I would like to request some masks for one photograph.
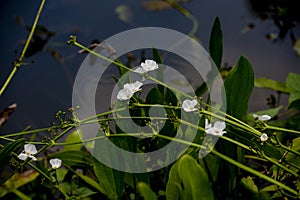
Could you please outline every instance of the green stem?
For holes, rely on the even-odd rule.
[[[266,125],[266,129],[272,130],[285,132],[292,133],[299,135],[300,135],[300,131],[292,130],[279,127],[277,127]]]
[[[16,194],[20,199],[25,200],[30,200],[32,199],[17,189],[14,189],[12,192]]]
[[[6,137],[13,137],[25,135],[30,134],[42,132],[48,131],[50,129],[58,129],[61,127],[57,126],[53,126],[51,127],[43,128],[32,130],[19,132],[11,134],[7,134],[3,136]]]
[[[189,34],[189,35],[193,37],[195,36],[198,29],[198,25],[199,26],[197,18],[195,18],[192,14],[192,13],[182,6],[175,1],[173,0],[166,0],[166,2],[168,2],[172,7],[176,9],[184,15],[189,19],[191,20],[193,24],[192,29]]]
[[[15,62],[14,67],[9,76],[6,80],[0,91],[0,96],[1,96],[9,84],[19,68],[21,67],[23,58],[24,58],[26,52],[31,40],[36,27],[38,21],[42,10],[45,3],[45,0],[42,0],[38,11],[36,16],[34,22],[27,40],[23,49],[20,57],[16,63]]]

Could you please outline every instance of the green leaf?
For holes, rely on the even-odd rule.
[[[287,87],[291,94],[290,93],[289,102],[288,108],[300,108],[300,74],[293,73],[289,73],[286,81]]]
[[[66,141],[66,143],[70,143],[81,142],[82,140],[82,131],[80,130],[76,130],[72,132],[66,137],[65,143]],[[80,151],[81,147],[82,147],[82,143],[78,143],[80,144],[66,145],[63,147],[63,151]]]
[[[225,80],[225,87],[227,102],[227,113],[231,115],[236,118],[244,120],[246,116],[246,114],[248,107],[248,102],[254,87],[254,75],[252,67],[248,60],[245,57],[241,56],[237,64],[229,73]]]
[[[178,197],[180,197],[182,193],[182,189],[181,184],[182,181],[179,175],[178,170],[178,162],[177,162],[175,163],[174,163],[169,173],[169,178],[166,187],[166,196],[168,200],[174,200],[183,199]]]
[[[155,194],[147,184],[143,182],[139,182],[137,185],[137,188],[139,192],[144,199],[145,200],[155,200],[157,199]]]
[[[62,163],[70,166],[85,167],[87,167],[92,166],[92,162],[93,158],[88,152],[82,151],[63,151],[61,152],[60,152],[50,155],[50,158],[58,158],[62,160]]]
[[[104,189],[107,197],[112,200],[115,199],[115,200],[120,199],[123,193],[124,183],[124,172],[119,171],[112,168],[104,164],[97,160],[97,156],[94,160],[94,171],[99,182]],[[122,147],[117,137],[112,137],[112,138],[105,140],[99,140],[95,142],[94,156],[95,155],[103,156],[102,157],[102,159],[106,158],[106,162],[110,163],[111,166],[121,166],[125,164],[124,160],[122,159],[122,155],[117,154],[119,153],[111,149],[110,145],[112,145],[109,143],[112,143],[122,148]],[[131,164],[133,163],[128,163]]]
[[[107,166],[100,162],[95,160],[94,163],[94,170],[98,180],[103,187],[105,192],[104,194],[110,199],[112,200],[116,200],[120,199],[121,195],[122,195],[123,185],[124,174],[121,172]]]
[[[5,163],[8,159],[9,158],[11,153],[17,150],[22,146],[23,146],[26,140],[25,138],[20,138],[22,139],[19,139],[6,145],[1,149],[0,154],[0,164],[1,162],[0,169],[1,172],[5,165]]]
[[[289,152],[286,157],[286,160],[292,163],[296,166],[300,166],[300,156],[295,154],[291,152]],[[300,137],[298,137],[294,139],[292,145],[292,150],[293,150],[300,153]],[[299,170],[295,168],[291,167],[292,170],[296,172],[300,171]]]
[[[106,195],[106,192],[104,188],[101,184],[102,183],[99,183],[88,176],[84,175],[83,174],[76,171],[69,167],[68,166],[69,170],[70,170],[79,177],[86,183],[96,189],[100,192]]]
[[[284,93],[288,93],[290,92],[285,84],[281,82],[270,79],[264,78],[256,78],[255,81],[255,86],[260,88],[264,88],[271,89],[275,91],[283,92]]]
[[[286,83],[287,85],[288,90],[291,92],[300,92],[300,74],[292,73],[290,72],[288,75]]]
[[[243,193],[243,196],[254,200],[257,199],[258,199],[258,188],[251,177],[249,175],[246,179],[245,177],[241,179],[241,184],[246,190],[247,191]]]
[[[219,18],[217,17],[214,22],[210,35],[209,46],[209,52],[211,57],[216,65],[219,70],[221,65],[222,60],[223,48],[223,37],[222,33],[221,24]]]
[[[157,64],[162,64],[162,61],[161,57],[157,49],[155,48],[152,49],[153,56],[153,60],[156,61]],[[159,80],[163,82],[164,80],[164,66],[162,65],[156,70],[158,80]],[[164,86],[160,85],[158,85],[158,89],[163,95],[164,91]]]
[[[38,177],[39,173],[37,171],[31,170],[29,170],[22,173],[17,173],[15,174],[8,180],[2,185],[0,187],[0,197],[2,197],[8,193],[11,192],[17,191],[18,188],[34,180]]]
[[[182,180],[184,189],[184,199],[204,199],[208,200],[210,199],[214,199],[212,190],[211,189],[209,180],[207,175],[204,169],[198,164],[194,158],[189,155],[183,155],[180,159],[178,163],[178,171],[179,175]]]

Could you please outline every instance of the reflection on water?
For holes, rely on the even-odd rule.
[[[263,1],[255,0],[249,0],[250,7],[256,15],[258,17],[262,20],[267,20],[271,19],[278,29],[278,33],[266,33],[266,37],[271,40],[282,39],[289,36],[293,43],[295,43],[297,38],[294,32],[294,29],[298,23],[298,26],[300,21],[300,16],[297,1],[274,0],[267,0]]]
[[[145,1],[128,0],[104,1],[97,1],[63,0],[61,1],[47,1],[39,22],[39,32],[36,32],[28,53],[24,62],[34,61],[34,65],[22,66],[0,100],[0,110],[4,109],[13,103],[17,103],[18,107],[2,129],[0,134],[15,131],[20,131],[30,124],[33,128],[49,126],[54,119],[55,113],[59,110],[66,110],[72,105],[72,87],[77,71],[86,55],[77,53],[80,49],[65,44],[70,35],[76,35],[81,43],[88,45],[95,39],[102,41],[113,35],[126,30],[138,27],[149,26],[169,28],[187,34],[191,31],[191,21],[176,10],[171,8],[165,9],[151,9],[161,11],[153,11],[145,6]],[[233,66],[242,53],[250,59],[257,77],[273,78],[279,81],[284,81],[287,73],[292,71],[300,74],[300,62],[292,50],[292,40],[283,40],[273,43],[263,38],[267,33],[274,33],[278,29],[278,35],[286,37],[293,33],[296,39],[299,32],[299,16],[294,10],[298,7],[285,4],[277,6],[273,1],[235,0],[222,1],[218,0],[198,0],[182,3],[195,17],[199,23],[197,35],[206,49],[210,30],[215,17],[219,16],[224,32],[224,50],[223,65]],[[22,52],[21,42],[28,37],[28,32],[25,28],[32,24],[39,2],[33,1],[26,1],[10,0],[0,4],[0,26],[6,28],[1,32],[0,65],[0,78],[1,86],[9,74],[16,56],[15,51]],[[254,109],[266,108],[266,98],[270,95],[269,91],[253,96],[250,108]],[[151,55],[141,53],[128,55],[128,65],[135,64]],[[193,71],[187,78],[193,86],[199,85],[199,80],[193,77]],[[262,22],[253,16],[253,10],[262,19],[261,15],[266,15],[269,20]],[[241,35],[241,30],[248,25],[249,31]],[[111,91],[104,91],[100,94],[107,94]],[[107,78],[114,82],[109,74]],[[273,9],[270,5],[275,5],[275,9]],[[17,22],[15,16],[19,16]]]

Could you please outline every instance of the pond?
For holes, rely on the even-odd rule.
[[[162,5],[161,10],[151,11],[157,7],[149,7],[146,0],[142,1],[131,0],[99,1],[61,0],[63,1],[48,1],[43,9],[39,23],[41,33],[33,39],[40,43],[29,53],[24,61],[28,63],[19,70],[7,89],[1,97],[0,108],[3,109],[12,103],[17,103],[17,109],[5,126],[1,128],[1,134],[22,130],[29,126],[33,128],[47,127],[54,119],[55,113],[59,110],[66,110],[72,106],[72,89],[76,74],[82,62],[87,54],[78,54],[78,47],[66,45],[71,34],[76,35],[81,43],[87,45],[96,39],[100,41],[120,32],[133,28],[150,26],[167,28],[188,34],[192,28],[192,22],[181,13],[174,9],[165,9]],[[208,49],[208,42],[210,30],[215,18],[219,16],[223,30],[224,44],[223,66],[231,66],[235,64],[241,55],[245,55],[252,64],[256,77],[265,77],[284,82],[289,72],[300,73],[300,60],[293,48],[294,39],[300,36],[300,27],[295,16],[292,26],[281,32],[272,17],[272,10],[270,6],[257,6],[257,2],[248,0],[204,0],[200,1],[192,0],[181,4],[191,12],[198,21],[199,27],[196,34],[204,48]],[[2,85],[12,69],[12,63],[20,54],[22,47],[29,33],[28,29],[32,24],[39,5],[39,1],[23,1],[11,0],[0,3],[1,46],[0,53],[0,79]],[[256,88],[251,98],[249,110],[252,111],[267,108],[266,100],[273,92]]]

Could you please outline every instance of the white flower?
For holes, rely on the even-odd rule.
[[[212,126],[213,125],[209,123],[208,119],[205,119],[205,130],[211,128]]]
[[[150,71],[152,71],[156,69],[158,69],[158,65],[154,60],[146,59],[144,63],[142,61],[141,65],[142,66],[137,68],[133,71],[135,72],[142,73],[146,73]]]
[[[218,121],[213,124],[209,124],[207,119],[206,118],[205,131],[206,133],[212,135],[217,136],[221,136],[225,133],[227,132],[223,130],[226,128],[225,122]]]
[[[131,93],[133,92],[129,89],[123,89],[119,91],[117,95],[117,99],[122,100],[126,100],[130,99],[133,95],[135,93]]]
[[[138,67],[133,71],[135,72],[143,74],[147,72],[148,71],[145,71],[142,67]]]
[[[26,160],[28,157],[35,161],[36,160],[38,160],[32,155],[34,154],[38,153],[37,152],[35,145],[31,144],[25,144],[24,147],[24,151],[18,155],[18,158],[22,160]]]
[[[189,100],[184,100],[182,104],[182,108],[185,110],[183,111],[190,112],[198,110],[198,108],[196,108],[196,107],[198,103],[196,100],[191,100],[193,101]]]
[[[262,121],[266,121],[271,119],[271,116],[267,115],[260,115],[262,116],[255,114],[253,114],[253,116],[254,118],[259,120]]]
[[[124,89],[128,89],[133,93],[134,93],[141,90],[141,86],[144,84],[141,82],[137,81],[133,83],[128,84],[130,83],[126,83],[124,86]]]
[[[263,133],[260,138],[261,141],[263,142],[268,140],[268,138],[267,134]]]
[[[57,158],[53,159],[49,159],[51,160],[49,161],[53,169],[56,169],[60,167],[62,163],[62,160],[61,160]]]
[[[143,84],[142,82],[137,81],[133,83],[127,83],[125,84],[123,89],[119,91],[117,95],[117,99],[122,100],[127,100],[131,98],[135,92],[140,91]]]

